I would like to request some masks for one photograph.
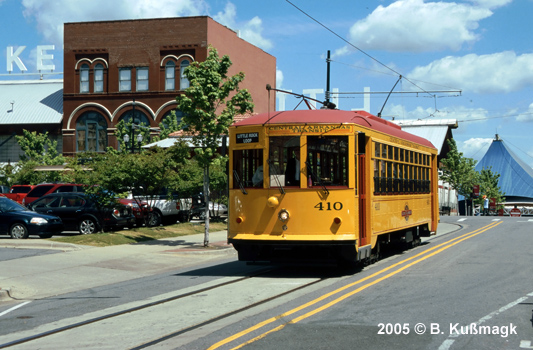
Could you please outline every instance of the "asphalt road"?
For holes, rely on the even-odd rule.
[[[468,218],[446,217],[442,219],[463,225],[462,230],[432,240],[423,246],[389,258],[352,275],[340,279],[329,286],[275,308],[231,324],[194,342],[184,345],[179,349],[229,349],[248,342],[244,349],[437,349],[509,349],[530,348],[533,338],[533,286],[531,282],[533,223],[526,218],[509,218],[479,217]],[[447,242],[442,251],[432,249]],[[336,293],[327,297],[328,293]]]
[[[123,309],[144,307],[121,316],[108,319],[14,347],[19,349],[75,347],[80,348],[145,349],[232,349],[245,344],[244,349],[432,349],[444,350],[465,349],[508,349],[533,348],[533,288],[530,275],[532,258],[533,222],[526,218],[462,217],[443,217],[441,221],[452,223],[461,229],[432,238],[419,247],[393,255],[361,270],[339,270],[334,266],[288,267],[243,264],[229,256],[161,274],[31,301],[17,301],[0,307],[0,339],[6,339],[15,332],[30,334],[61,329],[67,325],[108,315]],[[173,300],[156,306],[146,304],[165,298]]]
[[[58,253],[58,251],[45,249],[23,249],[19,248],[15,249],[11,248],[0,248],[0,261],[14,260],[32,256],[35,256]]]

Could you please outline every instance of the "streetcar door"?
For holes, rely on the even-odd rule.
[[[366,137],[365,133],[357,133],[357,140],[358,151],[357,160],[358,177],[359,201],[359,247],[362,247],[371,243],[368,234],[367,210],[368,198],[367,180],[366,171]]]

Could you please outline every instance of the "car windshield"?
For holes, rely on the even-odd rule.
[[[7,199],[0,199],[0,212],[5,212],[22,211],[26,211],[27,209],[21,205],[11,200]]]

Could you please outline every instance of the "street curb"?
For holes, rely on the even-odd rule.
[[[0,289],[0,301],[14,300],[13,299],[10,295],[10,290],[8,289]]]
[[[16,240],[12,241],[0,242],[0,247],[3,248],[28,249],[39,249],[60,250],[65,252],[70,251],[78,251],[88,249],[97,248],[97,247],[85,245],[78,245],[70,243],[64,243],[52,241],[35,241],[37,242],[29,241]]]
[[[225,241],[220,241],[218,242],[213,242],[208,245],[208,247],[204,247],[203,244],[195,244],[191,246],[180,248],[165,250],[161,253],[177,253],[202,254],[225,253],[230,250],[234,250],[232,244],[229,244]]]

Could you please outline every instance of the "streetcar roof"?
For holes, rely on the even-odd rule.
[[[350,111],[325,109],[319,110],[302,110],[280,111],[259,114],[255,115],[233,124],[234,127],[271,124],[269,125],[284,124],[356,124],[399,138],[423,145],[431,148],[435,148],[431,142],[423,138],[401,130],[401,126],[377,117],[365,111]]]

